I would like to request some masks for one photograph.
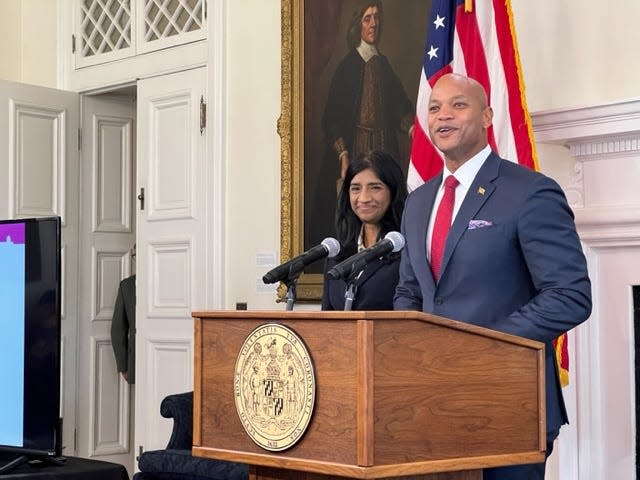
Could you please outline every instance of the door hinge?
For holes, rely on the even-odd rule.
[[[82,147],[82,129],[80,128],[78,128],[78,151],[81,151]]]
[[[204,5],[204,20],[207,20],[208,8],[208,1],[205,0]]]
[[[74,34],[72,34],[72,39],[71,43],[72,49],[72,53],[75,53],[76,49],[76,38]]]
[[[139,449],[138,458],[137,456],[136,460],[139,460],[143,453],[144,453],[143,446],[141,445],[139,445]]]
[[[78,429],[74,428],[73,437],[74,452],[77,452],[77,430]]]
[[[204,130],[206,126],[206,104],[203,96],[201,96],[200,105],[200,132],[202,136]]]

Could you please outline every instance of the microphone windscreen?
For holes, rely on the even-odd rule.
[[[405,242],[404,236],[400,233],[396,231],[391,231],[385,235],[385,239],[388,239],[392,243],[393,247],[393,252],[397,252],[403,249]]]
[[[331,258],[335,257],[340,252],[341,246],[337,239],[330,237],[326,237],[321,243],[328,251],[328,257]]]

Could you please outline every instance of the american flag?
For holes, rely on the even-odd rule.
[[[526,103],[517,46],[513,17],[509,0],[433,0],[424,51],[424,58],[417,101],[407,187],[412,190],[440,172],[443,166],[443,158],[428,137],[427,118],[429,97],[432,87],[440,76],[451,72],[463,74],[476,79],[484,86],[494,113],[493,124],[489,131],[489,141],[493,149],[502,157],[536,170],[538,167],[530,119]],[[567,385],[569,365],[566,333],[554,342],[562,384]]]
[[[408,180],[409,190],[414,189],[439,172],[443,165],[442,157],[429,140],[426,125],[429,96],[433,85],[440,76],[452,72],[463,74],[474,78],[484,86],[494,112],[493,125],[489,132],[490,145],[500,156],[529,167],[536,168],[536,155],[521,75],[512,15],[509,0],[484,0],[477,2],[466,0],[433,0],[424,53],[424,60],[418,95]]]

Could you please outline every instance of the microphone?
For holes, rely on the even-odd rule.
[[[405,241],[404,236],[395,230],[386,234],[385,237],[370,247],[355,254],[332,268],[328,271],[328,275],[335,279],[344,278],[348,277],[351,273],[362,269],[368,263],[374,259],[384,256],[392,252],[398,252],[404,247]]]
[[[268,284],[275,283],[289,278],[291,274],[295,274],[301,272],[304,267],[312,263],[325,257],[333,258],[340,252],[341,245],[335,238],[327,237],[318,245],[308,250],[296,257],[274,268],[263,276],[263,283]]]

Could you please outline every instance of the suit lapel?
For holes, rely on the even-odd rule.
[[[478,172],[464,199],[453,223],[447,239],[441,270],[441,276],[446,270],[447,265],[462,235],[467,229],[470,220],[474,218],[477,213],[495,190],[495,186],[493,182],[498,175],[499,166],[501,159],[493,151],[482,166]]]

